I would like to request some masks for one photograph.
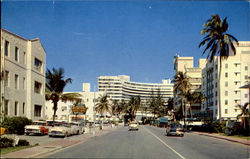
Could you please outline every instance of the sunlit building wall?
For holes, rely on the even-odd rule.
[[[30,119],[35,120],[44,119],[45,115],[45,75],[46,53],[39,39],[34,39],[28,40],[20,36],[10,32],[4,29],[1,29],[1,98],[2,102],[1,113],[3,113],[7,116],[25,116]]]
[[[240,41],[238,46],[234,43],[237,52],[235,56],[231,53],[227,60],[222,60],[221,66],[220,65],[219,59],[217,56],[212,62],[208,62],[205,67],[202,71],[202,79],[203,83],[202,86],[202,90],[203,94],[207,97],[207,100],[203,102],[202,106],[201,111],[208,114],[211,118],[215,119],[219,119],[219,107],[218,109],[219,101],[220,97],[221,115],[222,119],[226,120],[229,119],[236,120],[237,115],[241,113],[240,109],[235,106],[239,104],[243,105],[247,102],[249,102],[249,90],[239,88],[249,83],[250,67],[250,41]],[[220,68],[221,67],[221,77],[219,81]],[[220,93],[217,91],[220,87]]]

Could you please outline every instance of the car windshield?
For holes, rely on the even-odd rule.
[[[32,125],[40,125],[45,126],[47,124],[44,122],[32,122]]]

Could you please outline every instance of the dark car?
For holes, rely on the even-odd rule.
[[[183,126],[179,123],[172,123],[168,126],[167,125],[166,131],[166,135],[168,136],[173,135],[177,136],[175,135],[179,136],[182,136],[183,138],[184,134],[184,130]]]

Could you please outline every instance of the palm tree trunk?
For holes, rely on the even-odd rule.
[[[53,127],[55,125],[55,121],[56,113],[58,105],[58,103],[56,101],[52,103],[54,103],[53,111],[54,109],[53,120]]]
[[[193,118],[192,113],[192,104],[190,102],[190,114],[191,118]]]
[[[220,89],[220,83],[221,85],[220,81],[221,77],[222,63],[221,57],[218,57],[221,59],[217,61],[220,61],[220,65],[219,63],[220,67],[219,74],[218,85],[217,83],[218,89],[218,99],[219,97],[218,103],[218,107],[219,119],[220,123],[222,123],[221,114],[221,104]]]

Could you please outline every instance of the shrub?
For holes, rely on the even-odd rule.
[[[6,117],[2,123],[1,122],[1,126],[7,129],[7,133],[16,134],[24,134],[24,127],[27,125],[31,124],[32,122],[33,121],[25,117]]]
[[[1,136],[0,141],[0,148],[1,148],[13,147],[13,144],[14,140],[10,138],[4,137],[2,138]]]
[[[17,146],[29,146],[30,145],[28,141],[26,140],[20,139]]]

